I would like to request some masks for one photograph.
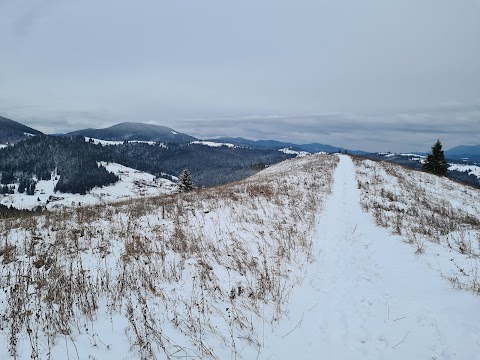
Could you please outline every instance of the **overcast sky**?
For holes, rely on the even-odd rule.
[[[64,132],[90,127],[100,128],[126,121],[157,123],[198,137],[239,136],[255,139],[276,139],[302,143],[317,142],[350,148],[374,151],[426,151],[439,138],[446,148],[461,144],[480,145],[480,0],[244,0],[238,1],[216,0],[141,0],[0,0],[0,114],[48,133]]]

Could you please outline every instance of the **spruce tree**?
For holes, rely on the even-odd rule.
[[[423,170],[441,176],[446,176],[448,172],[448,166],[444,155],[444,151],[442,149],[442,145],[438,139],[437,141],[432,147],[432,153],[428,155],[426,160],[423,165]]]
[[[195,188],[190,171],[186,168],[182,171],[177,183],[180,192],[185,192],[193,190]]]

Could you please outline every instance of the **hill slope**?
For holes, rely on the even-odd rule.
[[[10,220],[6,226],[8,245],[0,255],[4,265],[0,270],[0,279],[13,279],[0,289],[0,318],[5,336],[0,338],[0,358],[16,357],[22,359],[51,355],[53,359],[65,359],[67,352],[80,358],[174,358],[178,356],[193,356],[205,358],[226,358],[252,350],[258,352],[262,343],[260,323],[277,323],[284,312],[291,290],[302,277],[302,269],[310,257],[311,240],[308,236],[314,225],[315,215],[331,188],[333,170],[337,161],[336,157],[313,157],[280,164],[240,183],[178,196],[146,199],[120,204],[45,213],[41,218]]]
[[[54,172],[60,176],[59,180],[56,186],[58,190],[65,192],[84,193],[96,186],[100,186],[116,182],[118,178],[103,167],[98,165],[98,161],[108,160],[108,155],[101,146],[96,146],[77,138],[57,137],[44,135],[29,138],[14,145],[0,150],[0,180],[2,184],[18,185],[24,180],[50,180]],[[19,186],[15,186],[17,192]]]
[[[72,136],[81,136],[105,140],[120,141],[129,141],[133,140],[142,141],[153,141],[163,143],[185,143],[193,141],[198,139],[186,134],[179,133],[168,127],[142,123],[125,122],[103,129],[88,129],[71,132],[65,135]]]
[[[0,144],[4,144],[17,142],[26,138],[33,135],[41,135],[41,132],[4,117],[0,117]]]
[[[274,343],[275,354],[282,359],[295,358],[297,349],[304,349],[301,359],[317,359],[319,354],[325,359],[404,359],[408,358],[441,359],[469,359],[480,348],[480,344],[470,335],[479,333],[478,297],[446,289],[445,280],[441,279],[437,270],[430,267],[438,252],[447,257],[442,246],[433,246],[420,258],[404,244],[402,236],[393,236],[385,229],[378,227],[360,205],[374,193],[373,185],[368,194],[357,188],[357,177],[362,170],[361,165],[354,165],[348,157],[342,156],[335,174],[335,182],[332,195],[326,204],[317,227],[317,261],[310,265],[307,277],[292,302],[291,329],[296,322],[301,321],[299,328],[280,341]],[[414,174],[399,167],[394,167],[402,177]],[[371,184],[374,172],[368,178]],[[465,256],[463,264],[470,261]]]
[[[123,358],[298,359],[473,359],[480,353],[480,320],[478,290],[478,237],[480,226],[479,191],[433,175],[407,170],[397,165],[334,155],[316,155],[289,160],[270,167],[250,178],[237,183],[181,195],[154,198],[19,218],[4,223],[4,236],[7,242],[1,254],[0,315],[4,336],[0,338],[0,358],[44,358],[49,354],[53,359],[76,358]]]
[[[108,185],[118,180],[102,167],[97,166],[99,162],[112,162],[160,177],[166,174],[178,176],[186,166],[191,172],[195,183],[199,186],[211,186],[239,180],[247,177],[270,165],[294,156],[274,150],[230,147],[226,146],[212,147],[194,143],[181,144],[171,143],[167,146],[156,143],[131,143],[115,145],[103,145],[87,142],[78,137],[62,137],[43,135],[30,138],[11,147],[0,149],[0,183],[16,187],[16,192],[23,179],[37,181],[50,179],[53,172],[61,177],[56,186],[59,191],[84,194],[97,186]]]
[[[460,159],[458,160],[448,160],[448,178],[454,179],[474,187],[480,188],[480,167],[473,162]],[[426,157],[426,155],[411,153],[373,153],[365,156],[367,158],[375,160],[382,160],[409,167],[418,170],[422,169],[422,165]]]
[[[361,203],[364,210],[371,212],[377,224],[386,227],[413,247],[417,254],[433,252],[447,255],[441,256],[433,262],[432,266],[440,271],[454,286],[473,290],[480,294],[480,284],[476,268],[477,261],[480,257],[480,190],[466,186],[445,178],[418,171],[409,171],[402,167],[386,162],[379,162],[356,158],[357,186],[362,190]],[[472,264],[466,264],[467,260]]]
[[[33,194],[21,193],[17,190],[12,194],[7,194],[0,197],[0,204],[22,210],[31,210],[35,209],[39,206],[47,210],[65,207],[72,207],[123,201],[133,198],[139,199],[146,196],[165,194],[169,194],[177,192],[177,185],[171,181],[163,178],[157,178],[150,174],[146,173],[114,163],[109,163],[101,162],[97,164],[118,177],[118,181],[113,184],[95,187],[83,195],[67,192],[55,191],[56,186],[61,175],[56,174],[49,179],[38,180]],[[9,213],[4,215],[9,217],[13,215]]]

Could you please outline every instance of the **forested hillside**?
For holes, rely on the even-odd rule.
[[[33,137],[1,150],[0,163],[0,170],[2,174],[2,183],[21,183],[30,179],[41,180],[46,180],[57,174],[60,176],[56,189],[63,192],[84,193],[94,187],[113,183],[119,179],[103,167],[97,165],[97,161],[108,156],[104,149],[86,142],[81,138],[64,138],[43,135]]]
[[[59,181],[55,190],[82,194],[95,187],[113,183],[119,179],[97,163],[102,161],[113,162],[153,174],[158,177],[168,174],[176,176],[185,168],[189,168],[197,186],[211,186],[245,178],[271,164],[277,163],[293,156],[273,150],[261,149],[218,147],[211,147],[198,144],[182,144],[152,145],[144,143],[127,143],[120,145],[105,146],[85,141],[83,137],[58,137],[42,135],[29,138],[12,146],[0,150],[0,163],[1,181],[3,185],[14,184],[33,193],[32,188],[34,181],[49,179],[53,176],[59,176]]]
[[[225,146],[217,147],[211,147],[199,144],[169,144],[165,147],[156,146],[140,143],[129,143],[121,146],[109,146],[108,151],[110,155],[110,160],[120,164],[148,172],[158,176],[164,173],[178,176],[186,166],[191,172],[195,183],[200,186],[212,186],[243,179],[272,164],[294,157],[272,149],[254,149],[243,147],[237,147],[233,148]]]
[[[29,136],[34,135],[38,135],[43,134],[39,131],[31,128],[9,119],[4,117],[0,116],[0,144],[13,143],[24,139]]]

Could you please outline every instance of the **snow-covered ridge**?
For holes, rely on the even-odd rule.
[[[305,156],[310,155],[310,153],[305,151],[297,151],[290,148],[281,148],[283,149],[279,149],[279,151],[284,153],[287,154],[301,156]]]
[[[237,183],[176,195],[153,197],[52,212],[2,221],[0,288],[0,359],[64,358],[87,359],[302,359],[475,359],[480,352],[480,325],[479,298],[470,292],[454,290],[445,278],[456,274],[455,286],[470,284],[478,258],[478,240],[469,237],[478,217],[479,192],[448,180],[387,163],[356,159],[343,155],[312,155],[284,161]],[[430,239],[446,229],[450,233],[435,243]]]
[[[233,144],[229,143],[218,142],[206,141],[194,141],[190,143],[193,144],[195,144],[202,145],[210,147],[218,147],[225,146],[231,148],[237,147]]]
[[[470,293],[453,290],[442,276],[449,268],[443,265],[451,262],[452,252],[443,252],[440,246],[429,246],[424,254],[419,254],[404,242],[408,231],[417,225],[430,224],[422,218],[406,227],[401,227],[403,234],[391,234],[388,229],[377,226],[396,203],[389,200],[390,194],[397,195],[402,200],[401,192],[412,190],[399,184],[389,184],[393,171],[397,171],[401,182],[403,178],[421,180],[415,176],[423,174],[386,163],[384,170],[377,163],[357,162],[356,169],[348,157],[341,155],[341,161],[336,170],[333,194],[325,206],[325,212],[321,214],[318,229],[320,262],[312,264],[311,272],[307,273],[305,283],[314,283],[311,287],[302,285],[302,291],[293,302],[292,326],[298,318],[300,330],[288,335],[285,342],[278,344],[281,359],[296,358],[295,350],[303,348],[301,359],[432,359],[443,360],[476,358],[480,347],[477,335],[480,331],[479,297]],[[388,196],[385,203],[372,201],[382,195],[382,191]],[[365,205],[371,204],[368,214],[360,207],[359,200]],[[432,203],[442,200],[442,194],[432,198]],[[464,263],[456,263],[461,266],[471,263],[467,256]],[[370,212],[383,215],[374,219]],[[430,200],[417,197],[419,203]],[[432,184],[425,184],[426,192]],[[418,205],[420,215],[423,204]],[[457,268],[460,277],[466,278]],[[442,273],[437,270],[442,263]]]
[[[411,157],[418,158],[426,158],[426,156],[425,155],[421,155],[412,153],[401,153],[398,155]]]

